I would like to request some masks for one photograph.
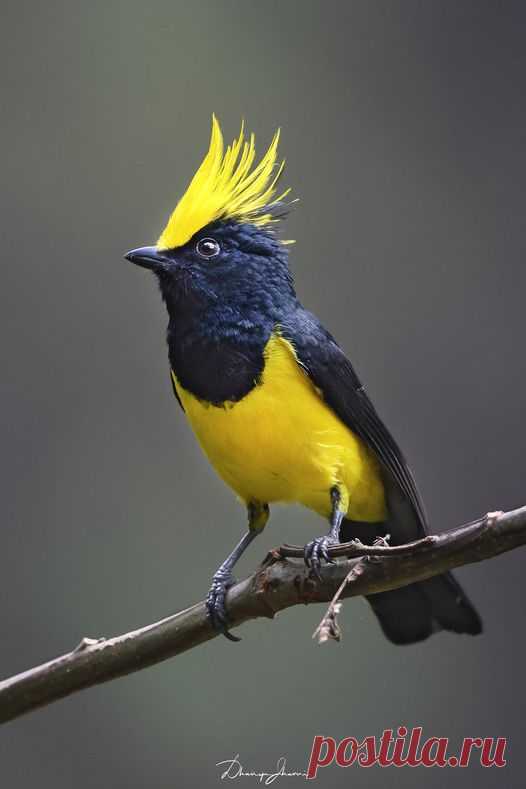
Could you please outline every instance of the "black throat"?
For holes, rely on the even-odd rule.
[[[246,334],[242,331],[223,331],[219,334],[202,330],[202,324],[194,324],[193,328],[183,319],[174,318],[169,321],[167,336],[170,366],[182,387],[201,400],[217,406],[230,402],[237,402],[245,396],[260,382],[264,366],[264,350],[274,327],[270,324],[261,327],[257,333]],[[206,313],[202,320],[207,322]]]

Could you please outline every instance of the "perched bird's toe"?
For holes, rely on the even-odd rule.
[[[329,556],[328,549],[330,546],[338,544],[338,541],[327,535],[317,538],[306,544],[304,550],[304,559],[305,563],[319,579],[320,575],[320,569],[322,560],[328,563],[335,563]]]
[[[207,595],[206,604],[207,614],[213,628],[224,635],[228,639],[232,641],[239,641],[242,640],[228,631],[228,616],[226,610],[225,600],[227,590],[236,582],[231,572],[224,572],[220,570],[213,577],[212,585]]]

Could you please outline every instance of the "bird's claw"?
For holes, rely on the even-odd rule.
[[[208,617],[212,626],[216,631],[220,632],[228,639],[236,642],[242,640],[230,633],[228,629],[228,618],[225,604],[226,592],[235,583],[235,579],[230,571],[225,571],[220,569],[214,574],[212,585],[206,597],[206,607]]]
[[[310,568],[316,577],[320,580],[320,569],[322,560],[329,564],[335,564],[334,560],[329,556],[328,547],[338,544],[338,541],[328,535],[317,538],[306,544],[304,550],[304,559],[306,566]]]

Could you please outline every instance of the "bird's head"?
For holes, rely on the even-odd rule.
[[[287,213],[290,203],[284,202],[290,190],[279,192],[277,185],[284,168],[284,162],[277,162],[278,131],[260,161],[255,165],[255,142],[253,133],[246,141],[242,125],[239,136],[224,151],[223,138],[219,124],[213,115],[209,150],[171,216],[156,245],[134,249],[125,255],[128,260],[154,272],[158,278],[163,296],[171,314],[198,306],[229,305],[233,301],[256,307],[258,300],[273,298],[272,293],[293,296],[293,288],[287,261],[287,242],[278,238],[276,231],[279,220]]]

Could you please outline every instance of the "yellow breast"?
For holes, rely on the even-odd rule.
[[[265,364],[261,383],[240,401],[217,406],[200,401],[182,387],[173,372],[174,384],[192,427],[207,457],[222,479],[246,502],[298,502],[326,516],[330,513],[330,489],[338,484],[342,491],[342,504],[350,518],[370,522],[383,520],[386,514],[383,488],[376,459],[360,439],[351,432],[326,404],[297,360],[292,345],[278,335],[273,335],[265,348]]]

